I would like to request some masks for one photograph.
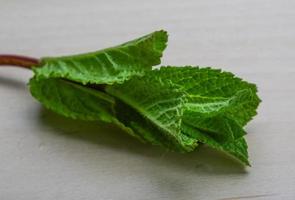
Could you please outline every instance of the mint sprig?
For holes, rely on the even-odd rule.
[[[0,64],[12,64],[33,68],[34,76],[29,83],[31,94],[47,108],[61,115],[75,119],[93,121],[102,121],[115,124],[124,129],[127,133],[144,142],[162,146],[167,149],[180,152],[189,152],[194,150],[201,144],[206,144],[211,147],[227,153],[245,164],[249,165],[246,141],[243,137],[246,133],[243,128],[256,114],[256,110],[260,102],[255,85],[247,82],[235,76],[231,73],[207,67],[189,66],[163,66],[157,69],[152,69],[152,67],[159,64],[167,42],[167,33],[163,31],[158,31],[117,46],[90,53],[71,56],[41,58],[39,62],[31,59],[23,59],[19,57],[0,56]]]

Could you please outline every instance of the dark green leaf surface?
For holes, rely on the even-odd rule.
[[[246,165],[250,165],[249,161],[248,160],[247,144],[244,138],[242,137],[233,141],[224,142],[220,142],[215,139],[216,138],[209,136],[211,135],[206,132],[200,131],[197,129],[186,124],[183,124],[182,129],[183,133],[191,137],[196,139],[202,143],[203,143],[214,149],[220,150],[230,155],[239,161]]]
[[[43,104],[47,108],[66,117],[69,117],[74,119],[89,120],[94,121],[101,120],[107,122],[113,122],[115,119],[113,115],[114,98],[102,92],[73,83],[65,80],[53,78],[45,79],[40,79],[32,78],[29,83],[31,94]]]
[[[160,70],[156,70],[153,72],[155,76],[161,77],[162,81],[166,81],[171,82],[180,86],[188,95],[189,99],[193,100],[193,103],[203,102],[208,103],[223,100],[227,101],[239,92],[245,90],[249,90],[240,94],[238,98],[232,99],[237,101],[234,106],[230,106],[231,110],[228,110],[227,114],[236,121],[242,126],[246,125],[247,122],[251,120],[253,116],[257,114],[256,110],[260,102],[260,100],[257,95],[257,89],[255,85],[242,80],[229,72],[222,72],[221,70],[209,68],[203,68],[187,66],[179,68],[180,67],[161,67]],[[214,103],[213,106],[204,106],[204,113],[209,112],[212,107],[215,107]],[[215,110],[220,107],[220,103],[219,106],[216,106]],[[238,100],[243,100],[242,102]]]
[[[245,133],[241,126],[238,123],[235,118],[231,118],[231,112],[236,110],[242,104],[249,103],[247,102],[252,101],[252,91],[244,89],[244,90],[239,91],[231,97],[226,98],[224,97],[202,97],[198,96],[198,98],[191,98],[191,95],[189,94],[189,101],[186,105],[185,109],[184,122],[194,127],[207,132],[221,141],[226,140],[234,140],[245,135]],[[238,110],[241,112],[247,112],[244,110]]]
[[[128,127],[134,130],[144,139],[154,144],[161,144],[169,149],[184,152],[193,150],[197,145],[197,141],[188,137],[185,135],[181,134],[181,127],[183,112],[183,108],[185,101],[183,93],[176,88],[175,88],[173,84],[165,84],[161,83],[160,79],[155,76],[151,73],[143,77],[135,77],[125,83],[106,87],[106,92],[123,102],[124,106],[120,106],[116,109],[118,118]]]
[[[132,41],[113,47],[90,53],[71,56],[44,58],[41,61],[40,65],[34,68],[35,75],[37,79],[42,78],[62,78],[85,84],[87,83],[100,84],[107,84],[120,83],[135,75],[142,76],[146,70],[151,70],[152,66],[160,64],[160,58],[162,57],[162,53],[166,46],[167,38],[167,33],[164,31],[157,31]]]

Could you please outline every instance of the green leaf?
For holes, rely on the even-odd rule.
[[[107,122],[112,122],[116,121],[113,108],[115,103],[114,98],[104,93],[97,90],[85,87],[72,82],[67,81],[62,79],[51,78],[47,79],[40,79],[32,78],[29,83],[31,94],[38,100],[47,108],[61,115],[75,119],[87,120],[91,121],[95,121],[99,120]]]
[[[188,135],[189,137],[194,138],[212,148],[223,151],[241,162],[246,165],[250,165],[248,158],[247,144],[244,138],[242,137],[238,139],[232,141],[226,142],[220,142],[216,140],[208,134],[206,132],[200,131],[197,129],[189,125],[185,124],[182,125],[182,130],[184,134]]]
[[[167,82],[171,82],[182,88],[182,90],[188,94],[188,99],[194,100],[194,103],[210,103],[222,100],[228,101],[238,93],[244,90],[248,90],[248,92],[239,94],[240,96],[234,99],[238,102],[227,111],[227,116],[233,119],[242,126],[246,125],[257,113],[256,110],[260,102],[260,100],[256,93],[257,93],[257,89],[255,85],[247,82],[233,75],[232,73],[210,68],[203,68],[187,66],[183,67],[173,67],[169,66],[167,67],[161,67],[160,69],[153,72],[155,76],[161,77],[162,81]],[[224,106],[219,101],[219,106],[215,107],[214,103],[206,110],[203,111],[208,113],[209,109],[220,109],[217,107]],[[229,102],[222,102],[227,104]]]
[[[115,108],[118,119],[120,121],[135,132],[143,140],[154,144],[161,145],[171,150],[185,152],[194,150],[197,145],[197,141],[182,134],[181,131],[181,125],[183,112],[184,98],[183,93],[175,88],[173,84],[162,84],[160,80],[150,72],[149,74],[143,77],[134,77],[128,81],[124,82],[125,83],[106,87],[106,92],[115,97],[117,103]]]
[[[146,70],[151,70],[152,66],[160,64],[160,60],[162,53],[166,46],[167,38],[167,33],[164,31],[157,31],[132,41],[113,47],[90,53],[71,56],[42,58],[40,64],[33,69],[37,79],[42,78],[62,78],[85,84],[87,83],[100,84],[106,84],[121,83],[133,76],[143,76]]]
[[[252,91],[244,89],[245,90],[238,91],[234,96],[226,98],[224,97],[204,97],[193,95],[188,95],[188,103],[186,103],[185,108],[184,122],[196,128],[207,132],[220,141],[234,140],[245,135],[245,132],[239,124],[237,123],[235,118],[231,118],[230,113],[233,111],[239,111],[242,104],[251,103],[252,99]]]
[[[106,92],[115,97],[116,102],[121,101],[120,106],[115,105],[116,115],[121,122],[133,130],[143,140],[155,144],[162,145],[169,149],[184,152],[191,151],[196,148],[198,142],[205,143],[214,148],[221,149],[229,153],[247,164],[247,152],[242,137],[245,133],[242,124],[249,120],[253,116],[260,101],[256,94],[256,87],[252,84],[245,82],[229,73],[208,68],[188,67],[166,67],[148,72],[142,77],[134,77],[124,83],[106,87]],[[237,112],[244,113],[236,118],[232,114]]]
[[[208,118],[203,118],[199,116],[195,115],[191,115],[185,114],[183,118],[183,123],[184,123],[193,127],[199,130],[199,131],[206,132],[206,134],[211,136],[212,137],[217,141],[222,142],[227,142],[232,141],[238,139],[246,134],[242,127],[233,120],[224,115],[216,116]]]

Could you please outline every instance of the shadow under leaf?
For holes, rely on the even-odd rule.
[[[5,85],[5,87],[10,87],[8,88],[22,90],[24,91],[26,88],[26,83],[22,80],[16,80],[18,79],[8,77],[0,76],[0,85]]]
[[[42,108],[40,114],[39,121],[42,126],[48,126],[53,129],[55,134],[61,135],[65,137],[69,137],[80,140],[97,145],[105,146],[122,152],[123,151],[127,152],[131,156],[135,154],[151,158],[152,161],[167,166],[172,166],[186,171],[207,173],[210,174],[243,174],[247,173],[245,167],[235,160],[223,153],[210,148],[204,145],[202,145],[193,152],[189,153],[185,153],[169,152],[163,148],[142,143],[129,135],[119,128],[111,124],[107,124],[99,122],[91,122],[69,119],[54,113],[46,109]]]

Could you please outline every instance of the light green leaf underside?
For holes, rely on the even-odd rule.
[[[102,92],[73,83],[65,80],[52,78],[46,79],[40,79],[32,78],[29,83],[31,94],[38,100],[47,108],[61,115],[75,119],[94,121],[100,120],[106,122],[113,122],[115,121],[113,108],[115,103],[114,99],[110,96]]]
[[[146,70],[151,70],[152,66],[160,64],[160,58],[162,57],[162,53],[166,46],[167,38],[167,33],[164,31],[157,31],[132,41],[113,47],[90,53],[71,56],[44,58],[41,60],[41,64],[34,68],[35,75],[37,79],[42,78],[62,78],[85,84],[87,83],[100,84],[106,84],[121,83],[133,76],[142,76]]]

